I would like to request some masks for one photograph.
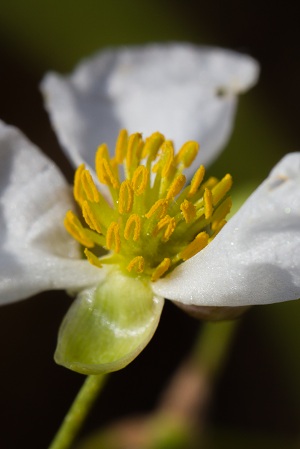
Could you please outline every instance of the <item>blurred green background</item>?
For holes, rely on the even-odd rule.
[[[298,149],[299,85],[300,71],[299,58],[300,38],[296,4],[279,2],[270,6],[268,2],[230,0],[226,2],[219,0],[210,3],[193,0],[112,1],[26,0],[2,1],[0,11],[1,98],[0,107],[2,120],[17,126],[59,164],[68,179],[72,180],[72,169],[62,154],[44,111],[38,85],[44,73],[49,69],[67,73],[82,58],[105,46],[161,41],[184,41],[228,47],[251,54],[261,62],[262,70],[259,85],[240,100],[235,129],[227,149],[210,170],[216,175],[232,172],[234,179],[234,198],[237,206],[264,177],[283,154]],[[269,447],[295,447],[300,437],[300,365],[298,353],[300,338],[299,321],[300,303],[294,302],[278,305],[255,307],[243,318],[225,372],[218,385],[210,415],[210,426],[216,436],[212,448]],[[84,378],[55,365],[52,359],[58,327],[70,301],[64,292],[40,294],[28,301],[0,308],[0,344],[2,360],[0,390],[1,421],[0,447],[6,449],[25,447],[40,449],[47,446]],[[171,305],[167,304],[157,333],[142,355],[126,369],[113,375],[86,427],[85,432],[129,414],[151,410],[170,375],[189,349],[200,325]]]

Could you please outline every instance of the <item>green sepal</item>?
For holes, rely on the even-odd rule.
[[[124,274],[115,267],[111,267],[106,276],[96,287],[81,292],[68,311],[62,323],[58,337],[58,342],[55,354],[55,362],[77,372],[90,375],[119,370],[131,362],[144,348],[152,337],[158,325],[164,301],[163,299],[154,297],[149,280],[137,277],[131,277]]]

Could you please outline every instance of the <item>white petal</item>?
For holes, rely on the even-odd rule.
[[[188,304],[219,306],[237,306],[272,303],[300,298],[300,153],[290,153],[273,170],[269,176],[247,201],[244,205],[206,248],[173,271],[169,276],[153,284],[153,289],[156,294]]]
[[[0,180],[0,304],[25,298],[46,289],[77,288],[89,285],[94,281],[100,271],[89,265],[87,261],[79,260],[80,255],[78,245],[66,232],[63,225],[65,212],[73,206],[69,189],[62,175],[52,162],[48,159],[16,129],[0,122],[0,157],[1,161]]]
[[[236,95],[252,87],[257,80],[259,69],[257,62],[247,56],[219,48],[199,47],[187,44],[158,44],[140,47],[122,48],[101,52],[93,57],[82,62],[71,76],[65,77],[51,73],[43,80],[42,89],[45,95],[46,106],[50,114],[52,122],[62,144],[70,158],[76,166],[84,160],[90,168],[94,163],[95,150],[100,143],[105,142],[113,149],[120,128],[126,128],[131,132],[142,132],[145,137],[156,131],[160,131],[169,139],[174,140],[177,150],[186,140],[196,140],[201,144],[200,159],[202,164],[210,163],[225,144],[231,132],[236,104]]]

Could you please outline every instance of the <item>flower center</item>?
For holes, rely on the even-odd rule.
[[[118,264],[122,271],[130,275],[144,275],[155,281],[179,264],[193,256],[205,247],[215,236],[226,222],[225,218],[231,208],[231,199],[226,195],[232,184],[231,176],[227,174],[221,181],[212,177],[203,183],[205,171],[203,166],[199,167],[188,185],[183,170],[192,164],[199,150],[198,144],[193,141],[186,142],[176,155],[172,142],[167,140],[159,133],[154,133],[144,141],[139,133],[129,135],[123,129],[118,136],[114,157],[110,157],[106,144],[101,144],[96,153],[95,163],[97,182],[106,186],[111,194],[109,200],[100,192],[89,171],[82,165],[76,170],[74,184],[74,196],[82,212],[82,221],[71,211],[67,212],[64,224],[67,230],[75,239],[85,247],[84,253],[90,263],[100,268],[104,264]],[[97,254],[99,246],[109,252],[100,259]]]

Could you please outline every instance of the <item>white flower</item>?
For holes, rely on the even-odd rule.
[[[21,299],[47,289],[63,289],[79,293],[62,325],[56,357],[57,361],[80,372],[93,374],[119,369],[128,364],[146,345],[156,329],[165,298],[192,305],[237,306],[295,299],[300,296],[299,255],[299,188],[300,156],[296,153],[283,160],[241,210],[207,246],[194,256],[211,239],[228,210],[228,203],[222,200],[230,185],[229,177],[201,193],[195,204],[191,202],[181,209],[183,226],[188,226],[201,202],[203,211],[202,222],[206,227],[200,238],[202,243],[186,242],[187,248],[170,248],[173,259],[166,257],[155,267],[146,264],[153,242],[159,237],[166,243],[174,231],[172,215],[164,225],[160,216],[148,244],[139,248],[147,253],[147,257],[137,256],[135,242],[139,242],[138,219],[132,219],[124,233],[126,253],[118,250],[119,222],[95,191],[96,186],[83,168],[78,169],[75,196],[91,229],[82,231],[72,213],[67,214],[66,228],[88,248],[96,242],[113,250],[115,255],[109,256],[110,264],[95,267],[82,257],[80,246],[65,230],[63,221],[66,211],[73,208],[70,191],[58,169],[16,129],[0,123],[1,179],[1,204],[0,301],[4,303]],[[125,127],[151,134],[159,129],[171,137],[175,135],[176,149],[188,138],[204,142],[200,154],[207,163],[213,159],[229,135],[233,118],[237,93],[246,89],[255,82],[258,70],[253,59],[232,52],[215,49],[201,49],[186,45],[169,45],[105,52],[81,65],[72,77],[64,79],[50,74],[43,85],[54,126],[63,145],[75,165],[84,161],[92,172],[92,157],[98,144],[104,140],[110,143],[119,128]],[[106,197],[108,189],[114,195],[120,216],[139,215],[138,198],[132,207],[131,190],[139,198],[138,192],[146,182],[136,167],[134,159],[127,158],[126,165],[131,180],[122,194],[112,180],[115,168],[104,146],[100,148],[101,158],[97,173],[105,188],[98,187]],[[171,144],[166,144],[156,170],[162,186],[159,194],[168,196],[168,207],[182,187],[182,169],[187,168],[189,173],[192,159],[196,156],[195,146],[192,142],[174,160]],[[86,255],[90,262],[99,265],[99,258],[88,249]],[[139,153],[140,137],[137,133],[130,142]],[[98,225],[107,227],[106,241],[98,230]],[[126,145],[118,144],[124,159]],[[163,278],[172,265],[177,267]],[[201,176],[197,177],[192,183],[195,187]],[[193,229],[183,233],[186,239]],[[157,197],[148,204],[150,210]],[[212,234],[205,230],[212,225]]]

